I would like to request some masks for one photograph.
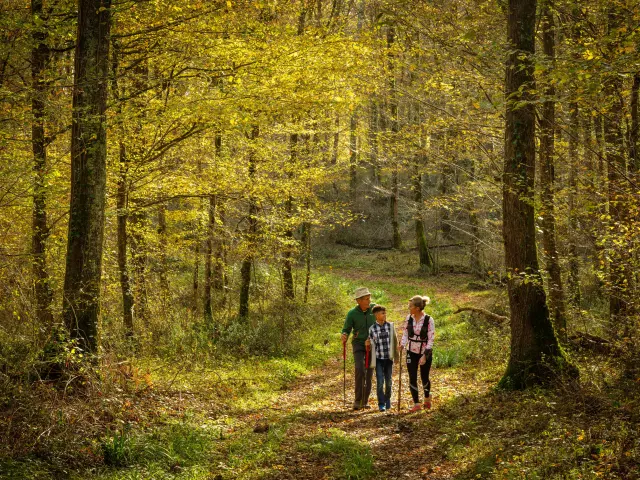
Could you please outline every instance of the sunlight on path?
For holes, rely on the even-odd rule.
[[[411,399],[407,388],[408,378],[404,368],[401,412],[397,410],[398,367],[394,367],[392,412],[378,413],[374,387],[370,400],[371,409],[355,413],[350,408],[353,396],[353,368],[348,359],[347,370],[347,403],[343,402],[343,369],[341,353],[335,356],[329,358],[322,367],[298,380],[279,399],[269,412],[265,412],[264,419],[274,425],[288,423],[287,436],[282,448],[287,451],[286,458],[287,471],[280,472],[279,478],[336,478],[328,461],[294,447],[315,435],[330,434],[335,428],[350,437],[369,446],[373,455],[374,463],[373,478],[396,479],[442,479],[453,478],[458,467],[438,452],[438,423],[443,421],[440,409],[444,403],[466,399],[464,396],[488,391],[489,384],[475,381],[472,374],[466,374],[463,369],[432,369],[433,407],[431,411],[422,411],[415,414],[408,414]],[[366,278],[368,287],[383,290],[388,301],[385,305],[394,312],[392,320],[397,320],[406,300],[404,292],[416,287],[395,282],[393,289],[385,289],[372,279]],[[451,299],[443,297],[438,300],[453,303]],[[350,273],[351,280],[359,280],[357,275]],[[438,288],[440,296],[444,290]]]

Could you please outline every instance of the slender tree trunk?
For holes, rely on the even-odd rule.
[[[395,56],[392,50],[395,42],[395,27],[392,25],[388,27],[387,36],[387,42],[389,66],[389,78],[390,94],[389,109],[392,143],[393,146],[398,141],[399,123],[395,71]],[[392,220],[392,230],[393,248],[398,249],[402,249],[402,240],[400,234],[398,208],[399,194],[398,171],[397,159],[395,159],[391,177],[390,216]],[[393,148],[391,154],[395,156],[395,148]]]
[[[214,227],[214,243],[216,244],[213,269],[212,287],[219,292],[220,305],[226,304],[226,254],[225,256],[226,245],[224,235],[219,234],[220,228],[224,226],[225,218],[225,206],[224,199],[216,197],[216,202],[217,218]],[[222,159],[222,134],[217,132],[215,138],[215,153],[216,159]]]
[[[285,246],[282,270],[283,282],[283,289],[284,299],[293,300],[295,295],[292,268],[293,255],[291,250],[293,246],[294,237],[292,228],[288,228],[285,234],[285,242],[288,242]],[[290,134],[290,160],[293,169],[297,162],[298,134]],[[287,218],[290,219],[293,213],[293,198],[290,194],[285,206]]]
[[[357,114],[353,113],[351,116],[350,123],[349,150],[350,148],[349,169],[350,180],[349,187],[350,195],[353,202],[357,201],[357,127],[358,121]]]
[[[639,146],[638,142],[639,138],[638,102],[640,86],[640,72],[637,72],[634,77],[631,94],[630,104],[631,122],[631,127],[629,135],[629,170],[636,175],[640,170],[640,155],[638,151]]]
[[[106,138],[105,117],[111,17],[111,0],[78,0],[78,34],[75,53],[73,100],[73,117],[71,135],[71,194],[63,304],[63,316],[71,337],[78,340],[81,347],[86,351],[95,352],[97,344],[102,253],[103,248],[106,183]]]
[[[371,104],[371,117],[369,131],[369,155],[370,179],[373,185],[378,185],[379,181],[378,160],[378,130],[379,132],[378,119],[379,114],[378,107],[378,103],[376,99],[374,99]]]
[[[301,242],[304,248],[305,262],[305,274],[304,297],[304,303],[308,302],[309,289],[310,285],[311,267],[311,224],[305,221],[302,226],[302,237]]]
[[[208,199],[208,211],[207,234],[206,241],[205,264],[204,295],[204,316],[205,322],[209,323],[213,322],[212,296],[213,266],[213,258],[215,227],[216,195],[210,195]]]
[[[423,270],[429,270],[433,268],[434,262],[428,247],[427,244],[424,228],[424,223],[422,218],[421,209],[423,201],[422,188],[422,175],[420,169],[420,167],[417,163],[414,168],[413,183],[414,199],[416,207],[415,227],[417,248],[419,253],[420,267]]]
[[[471,272],[476,276],[480,278],[485,278],[481,255],[480,228],[480,223],[475,202],[472,197],[467,204],[467,208],[471,232],[470,266]],[[472,157],[469,162],[469,170],[471,178],[475,179],[475,161]]]
[[[532,57],[534,53],[536,5],[535,0],[508,0],[508,40],[511,45],[506,67],[506,79],[505,92],[507,100],[506,113],[505,154],[503,182],[503,232],[511,317],[511,347],[508,367],[501,382],[502,387],[518,389],[534,384],[548,382],[556,373],[556,359],[562,356],[550,319],[539,269],[536,248],[533,193],[535,173],[535,108],[532,103],[517,106],[518,102],[533,100],[529,90],[534,87],[534,77]]]
[[[46,264],[46,242],[48,235],[46,200],[46,187],[47,157],[45,133],[45,108],[46,88],[45,71],[50,59],[50,51],[46,44],[47,35],[44,24],[39,25],[39,20],[42,15],[42,0],[32,0],[31,5],[32,14],[35,25],[33,35],[34,46],[31,53],[32,93],[32,148],[34,160],[34,173],[32,233],[32,265],[34,281],[36,302],[36,315],[41,326],[48,328],[52,327],[53,320],[51,309],[52,294]]]
[[[570,115],[569,133],[568,146],[569,176],[568,206],[569,228],[568,240],[569,270],[567,285],[570,304],[579,309],[581,299],[580,290],[579,263],[577,247],[578,223],[576,208],[578,154],[577,141],[579,137],[579,111],[577,103],[573,102],[569,105]]]
[[[566,340],[566,318],[564,292],[562,283],[560,263],[556,243],[555,192],[554,184],[555,180],[554,166],[555,146],[555,93],[555,88],[549,80],[544,87],[545,99],[542,106],[542,112],[540,124],[540,152],[542,200],[542,238],[546,259],[546,267],[549,277],[549,301],[550,311],[557,333]],[[542,8],[543,52],[548,63],[553,65],[555,61],[555,29],[550,0],[543,0]]]
[[[125,334],[129,337],[134,336],[134,324],[133,319],[134,299],[131,284],[127,259],[128,234],[127,229],[128,216],[127,173],[128,169],[127,160],[127,155],[125,146],[121,141],[119,147],[119,173],[117,187],[117,237],[118,265],[120,276],[120,284],[123,302],[123,321],[125,329]]]
[[[158,224],[157,228],[157,232],[159,239],[159,281],[162,299],[163,303],[163,307],[167,307],[166,303],[169,297],[169,288],[167,258],[167,248],[168,244],[167,235],[166,208],[166,204],[162,203],[158,205],[157,214],[157,220]]]
[[[147,225],[147,219],[145,214],[141,212],[137,212],[129,217],[131,230],[131,241],[132,263],[133,271],[135,280],[133,289],[136,318],[140,320],[145,327],[149,327],[148,287],[147,275],[148,261],[148,249],[144,234]]]
[[[251,272],[251,268],[253,261],[253,256],[252,251],[256,241],[257,227],[257,218],[258,208],[256,200],[251,192],[248,199],[249,206],[248,211],[248,228],[246,234],[249,246],[241,265],[241,281],[239,307],[239,317],[246,318],[249,314],[249,303]],[[250,134],[251,143],[249,157],[249,182],[252,183],[256,172],[257,153],[254,144],[257,139],[259,134],[259,130],[258,126],[254,126]]]
[[[626,195],[626,187],[623,177],[626,171],[626,164],[623,150],[622,118],[623,108],[622,93],[623,87],[621,77],[615,74],[610,74],[604,83],[604,93],[606,98],[611,100],[610,109],[604,117],[604,137],[606,161],[608,169],[607,179],[609,184],[607,190],[610,222],[610,228],[619,229],[628,223],[628,209]],[[629,289],[631,285],[630,264],[630,259],[626,249],[611,244],[609,251],[609,268],[610,298],[609,305],[610,325],[613,331],[624,323],[627,315]],[[617,5],[609,5],[608,20],[608,33],[612,35],[622,26],[622,15],[617,9]],[[609,46],[609,55],[614,56],[613,50],[618,47],[614,44]]]
[[[420,107],[416,105],[414,108],[415,114],[414,123],[420,132],[420,137],[419,142],[420,150],[416,156],[413,175],[413,183],[412,187],[414,196],[415,208],[415,222],[416,242],[418,250],[421,270],[429,271],[433,269],[434,265],[434,261],[427,244],[422,213],[423,202],[422,179],[422,170],[426,165],[427,161],[426,150],[426,133],[422,123]]]
[[[124,128],[120,128],[119,153],[119,169],[117,183],[117,254],[120,285],[123,303],[123,323],[126,337],[134,337],[134,298],[132,290],[127,256],[128,236],[127,228],[128,216],[128,153],[124,143],[126,136]],[[122,108],[120,90],[118,83],[120,54],[118,43],[114,41],[112,45],[112,72],[111,77],[112,93],[116,103],[116,113],[122,116]]]

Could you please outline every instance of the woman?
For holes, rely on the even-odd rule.
[[[406,327],[401,342],[401,351],[406,349],[406,361],[410,384],[410,389],[414,404],[410,411],[415,412],[421,409],[417,379],[418,369],[420,370],[420,375],[424,392],[424,409],[431,409],[430,384],[429,374],[432,362],[432,349],[434,337],[434,320],[423,312],[426,305],[430,303],[429,297],[417,295],[411,298],[409,302],[409,310],[410,314],[407,318]]]

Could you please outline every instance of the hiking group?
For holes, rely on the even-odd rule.
[[[410,299],[408,305],[409,312],[401,339],[398,341],[394,323],[387,321],[385,307],[371,302],[371,294],[366,287],[357,288],[354,295],[357,305],[347,313],[342,331],[343,357],[346,361],[346,345],[349,335],[353,333],[352,346],[355,368],[355,393],[353,410],[370,409],[368,404],[372,386],[373,368],[376,372],[376,390],[379,411],[383,412],[391,410],[392,374],[394,363],[400,363],[400,391],[401,385],[402,365],[406,364],[409,377],[409,387],[413,402],[410,412],[431,408],[430,383],[429,375],[432,362],[432,351],[434,336],[434,319],[424,312],[424,308],[431,301],[425,296],[415,296]],[[421,378],[424,402],[420,403],[418,383],[418,371]]]

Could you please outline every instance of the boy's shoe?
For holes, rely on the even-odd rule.
[[[422,406],[423,405],[417,404],[416,404],[408,411],[411,413],[416,412],[420,410],[421,410]]]
[[[431,399],[430,397],[425,399],[423,407],[428,410],[429,408],[430,410],[432,405],[431,403]]]
[[[385,406],[380,406],[379,409],[380,412],[385,412],[386,410]]]
[[[391,408],[391,402],[389,401],[387,401],[385,405],[385,409],[388,410],[392,409]]]

